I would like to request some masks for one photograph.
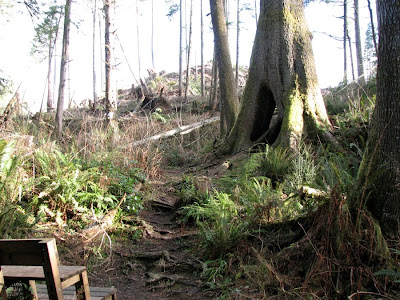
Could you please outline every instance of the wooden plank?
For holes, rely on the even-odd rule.
[[[52,239],[48,241],[43,241],[39,242],[39,247],[40,245],[43,255],[43,260],[44,264],[43,265],[44,274],[46,279],[47,288],[50,300],[64,300],[63,291],[59,271],[59,263],[58,252],[56,246],[55,239]]]
[[[38,244],[42,240],[34,239],[32,240],[0,240],[0,265],[25,265],[42,266],[43,262],[41,249]]]
[[[4,281],[3,272],[0,264],[0,297],[4,299],[2,300],[7,300],[6,290],[4,286]]]
[[[110,297],[115,300],[116,300],[116,289],[114,288],[95,287],[91,287],[90,290],[90,299],[93,300],[104,300],[108,298],[106,297]],[[48,299],[46,285],[42,284],[37,284],[37,286],[38,296],[39,300],[46,299]],[[75,288],[71,286],[63,290],[65,300],[74,299],[75,296],[76,298],[76,293]],[[114,299],[112,296],[115,295]]]
[[[10,279],[19,278],[29,280],[33,279],[34,280],[40,280],[40,279],[44,280],[45,278],[43,267],[33,266],[2,266],[4,276],[6,279]],[[60,278],[63,282],[68,279],[81,273],[87,269],[83,266],[59,266],[59,272]]]
[[[31,300],[38,300],[37,291],[36,284],[35,280],[29,280],[29,285],[32,292],[33,299]]]

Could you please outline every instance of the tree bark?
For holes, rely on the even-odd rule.
[[[140,41],[140,37],[139,20],[139,7],[138,0],[136,0],[136,21],[137,39],[137,53],[138,63],[139,79],[141,79],[141,61],[140,48],[141,50]]]
[[[182,96],[182,92],[183,80],[182,76],[183,64],[183,54],[182,56],[183,48],[182,46],[183,42],[183,17],[182,0],[180,0],[180,4],[179,8],[180,12],[180,17],[179,40],[179,84],[178,95],[181,96]]]
[[[97,100],[96,80],[97,79],[96,72],[96,54],[95,56],[96,51],[95,46],[96,48],[96,36],[95,38],[96,32],[96,22],[97,4],[97,0],[94,0],[93,7],[93,24],[92,41],[92,45],[93,65],[92,69],[93,75],[93,107],[94,111],[97,107],[98,98]]]
[[[111,129],[112,139],[115,140],[118,135],[118,126],[116,118],[117,104],[117,96],[116,85],[114,77],[114,36],[115,32],[114,27],[114,20],[113,16],[115,4],[115,0],[105,0],[104,4],[105,20],[105,63],[106,85],[105,97],[106,107],[106,125]]]
[[[397,0],[377,0],[377,8],[379,33],[376,102],[370,128],[368,142],[359,171],[358,182],[358,189],[359,195],[353,197],[352,207],[356,210],[360,210],[366,205],[379,222],[384,234],[391,237],[399,237],[400,221],[400,152],[399,148],[400,132],[400,56],[400,6]]]
[[[201,95],[204,99],[205,95],[205,79],[204,60],[204,24],[203,5],[203,0],[201,0],[201,5],[200,9],[201,15]]]
[[[220,125],[220,129],[221,137],[225,137],[231,130],[234,124],[239,108],[237,93],[229,48],[227,28],[226,20],[224,14],[223,0],[210,0],[211,13],[216,49],[216,56],[218,63],[220,83],[220,93],[221,97],[220,102],[220,109],[221,107],[220,116],[221,120]]]
[[[60,76],[60,80],[58,98],[56,115],[55,122],[55,127],[57,136],[60,140],[62,137],[63,118],[64,104],[64,96],[66,73],[67,70],[66,65],[69,59],[69,42],[70,24],[71,6],[72,0],[66,0],[65,9],[64,23],[63,42],[62,52],[61,59]]]
[[[184,93],[185,102],[187,102],[187,98],[190,82],[190,57],[191,53],[192,29],[192,25],[193,5],[193,0],[191,0],[190,3],[190,10],[189,29],[189,34],[187,48],[187,61],[186,78],[185,95]]]
[[[370,0],[367,0],[368,4],[369,12],[370,16],[370,20],[372,32],[373,41],[375,49],[375,53],[377,53],[378,50],[376,38],[376,34],[375,30],[373,14],[371,6]]]
[[[348,32],[347,33],[347,38],[349,46],[350,63],[351,68],[352,80],[355,81],[355,71],[353,59],[352,45],[350,36]]]
[[[357,67],[358,81],[360,84],[364,84],[365,82],[364,74],[363,59],[361,36],[360,30],[359,9],[359,2],[358,0],[354,0],[354,9],[355,35],[356,51],[357,63]]]
[[[343,41],[344,67],[343,83],[346,85],[347,83],[347,40],[348,32],[347,13],[347,0],[343,0],[344,15],[343,16]]]
[[[240,28],[240,0],[237,0],[237,25],[236,48],[236,62],[235,77],[236,89],[238,89],[239,77],[239,46]]]
[[[240,113],[232,131],[220,149],[222,153],[237,152],[248,148],[257,142],[264,142],[285,147],[296,148],[301,138],[305,136],[316,137],[333,142],[333,138],[329,131],[331,127],[318,83],[311,43],[311,34],[306,23],[303,4],[302,0],[261,0],[260,15],[250,63],[249,75],[244,92]]]
[[[47,112],[53,112],[54,110],[53,97],[53,91],[52,72],[52,68],[53,48],[53,42],[52,33],[50,33],[49,40],[49,45],[48,56],[49,54],[48,61],[48,69],[47,82],[48,88],[47,107]]]
[[[152,62],[152,66],[153,70],[155,68],[154,51],[154,0],[151,0],[152,19],[151,24],[151,52]]]

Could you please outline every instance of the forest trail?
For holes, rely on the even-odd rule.
[[[146,299],[193,299],[213,299],[213,293],[205,291],[206,287],[200,277],[202,270],[202,264],[192,251],[195,244],[196,232],[183,228],[176,220],[176,208],[179,199],[174,192],[172,183],[182,179],[182,173],[177,171],[164,173],[162,180],[151,182],[151,200],[147,200],[146,207],[139,212],[139,220],[142,230],[142,237],[136,240],[128,241],[114,249],[110,263],[102,269],[106,274],[103,278],[99,278],[100,272],[95,272],[98,277],[93,280],[96,285],[100,283],[111,285],[117,288],[117,295],[119,300]]]

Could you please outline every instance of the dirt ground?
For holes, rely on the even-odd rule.
[[[214,299],[215,296],[212,291],[208,291],[207,287],[201,279],[202,263],[193,251],[196,237],[196,233],[192,230],[183,227],[176,222],[175,213],[178,199],[170,183],[176,179],[181,179],[182,172],[174,171],[158,181],[151,183],[152,199],[146,204],[146,208],[138,214],[143,226],[142,237],[133,241],[128,241],[124,244],[113,248],[111,259],[102,266],[97,267],[89,274],[91,285],[100,286],[116,286],[118,300],[139,299]]]

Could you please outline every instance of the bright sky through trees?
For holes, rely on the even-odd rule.
[[[45,92],[47,71],[47,63],[30,56],[31,44],[34,34],[32,22],[25,10],[21,15],[15,7],[8,16],[2,16],[0,23],[0,69],[4,75],[14,80],[14,90],[21,84],[20,95],[29,105],[31,110],[38,110]],[[147,75],[147,69],[151,68],[151,1],[139,2],[139,20],[136,20],[135,1],[117,0],[117,16],[116,25],[119,42],[115,45],[118,66],[117,83],[118,88],[127,88],[136,83],[134,76],[138,78],[136,21],[139,22],[140,46],[142,78]],[[342,43],[331,38],[327,34],[338,37],[342,35],[343,22],[339,17],[343,14],[341,6],[332,4],[312,3],[305,9],[309,27],[314,36],[313,46],[320,86],[324,87],[337,85],[343,78],[343,66]],[[78,28],[73,25],[71,29],[69,82],[67,84],[67,99],[72,98],[77,105],[84,99],[92,97],[92,26],[91,5],[84,1],[74,1],[72,8],[73,22],[79,23]],[[178,72],[179,20],[177,15],[170,20],[166,16],[168,8],[164,1],[158,0],[161,4],[155,6],[155,34],[154,49],[156,71],[163,71]],[[243,22],[240,37],[240,64],[248,66],[256,27],[256,23],[250,12],[244,11],[240,17]],[[193,51],[191,57],[191,65],[200,64],[200,25],[199,8],[194,0]],[[205,61],[212,60],[213,42],[210,14],[205,19]],[[236,1],[232,1],[230,19],[230,44],[233,58],[235,57]],[[364,39],[369,20],[367,5],[363,0],[360,8],[361,32]],[[99,44],[100,33],[97,33],[97,45],[98,77],[103,73],[104,47]],[[97,79],[99,95],[103,89],[101,85],[104,80]],[[204,0],[205,14],[209,14],[209,2]],[[56,51],[58,56],[62,47],[58,45]],[[55,70],[58,77],[59,69]],[[130,69],[134,72],[133,76]]]

